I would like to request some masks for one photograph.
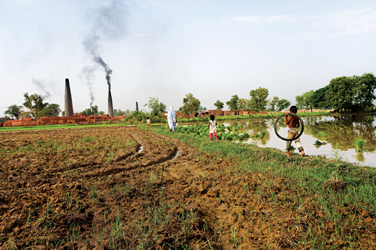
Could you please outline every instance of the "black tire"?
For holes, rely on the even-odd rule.
[[[290,113],[288,114],[295,117],[300,120],[299,121],[302,127],[301,131],[297,137],[290,139],[285,138],[279,135],[277,131],[277,124],[280,118],[281,118],[286,115],[284,114],[280,115],[275,121],[274,128],[275,134],[281,139],[285,141],[293,141],[297,139],[303,134],[304,128],[304,123],[302,119],[297,115],[293,113]]]

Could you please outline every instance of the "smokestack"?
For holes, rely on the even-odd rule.
[[[139,111],[138,106],[138,102],[136,102],[136,111]]]
[[[113,110],[113,104],[112,100],[111,91],[109,91],[108,94],[108,114],[110,117],[114,117]]]
[[[65,80],[65,116],[73,116],[73,107],[71,93],[70,89],[69,80],[67,77]]]

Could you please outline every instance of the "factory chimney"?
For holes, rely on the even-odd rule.
[[[110,117],[114,117],[113,108],[113,104],[112,100],[111,91],[109,91],[108,94],[108,114]]]
[[[69,80],[67,77],[65,80],[65,116],[73,116],[73,109],[72,98],[70,89]]]
[[[138,106],[138,102],[136,102],[136,111],[139,111]]]

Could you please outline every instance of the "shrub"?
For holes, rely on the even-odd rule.
[[[151,122],[154,123],[159,123],[165,120],[161,117],[159,116],[155,116],[151,118]]]
[[[321,144],[323,143],[318,140],[317,139],[313,145],[323,145]]]
[[[327,138],[328,136],[325,132],[321,131],[316,135],[316,137],[323,138]]]
[[[264,138],[267,133],[264,129],[261,133],[261,138]]]
[[[358,152],[362,152],[363,150],[363,149],[365,142],[363,139],[360,139],[356,141],[355,144],[358,150]]]

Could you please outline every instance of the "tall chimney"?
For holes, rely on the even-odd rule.
[[[111,91],[109,91],[108,94],[108,114],[110,117],[114,117],[113,110],[113,104],[112,100]]]
[[[136,102],[136,111],[139,111],[138,106],[138,102]]]
[[[65,80],[65,116],[73,116],[73,109],[72,98],[70,89],[69,80],[67,77]]]

